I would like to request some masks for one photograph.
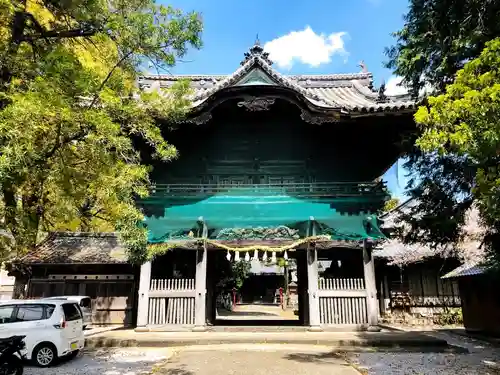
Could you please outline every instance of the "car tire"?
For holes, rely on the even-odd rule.
[[[40,343],[34,350],[32,355],[32,359],[35,364],[39,367],[48,367],[54,365],[58,359],[56,347],[50,343]]]
[[[73,359],[77,357],[80,351],[81,350],[76,350],[72,352],[67,355],[68,360],[69,359]]]
[[[24,367],[21,359],[15,355],[12,355],[7,358],[4,358],[4,359],[0,366],[6,375],[22,375],[23,373],[23,367]]]

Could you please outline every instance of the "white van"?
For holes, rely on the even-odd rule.
[[[55,299],[59,299],[59,300],[63,299],[70,300],[76,302],[79,306],[82,312],[83,316],[83,328],[86,329],[86,327],[92,324],[92,314],[93,316],[91,298],[88,296],[84,296],[70,295],[68,296],[62,296],[50,297],[44,298],[50,300]]]
[[[1,301],[0,306],[0,338],[5,338],[15,335],[24,335],[26,347],[23,354],[37,365],[41,367],[47,367],[56,363],[58,358],[68,355],[75,356],[84,346],[84,338],[82,316],[81,310],[76,302],[65,300],[55,300],[40,299],[36,300],[19,300]]]

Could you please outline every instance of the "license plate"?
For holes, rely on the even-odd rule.
[[[77,350],[78,348],[78,343],[76,342],[74,342],[70,344],[71,351],[72,350]]]

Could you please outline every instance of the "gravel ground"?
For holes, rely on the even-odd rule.
[[[467,348],[469,352],[468,354],[446,353],[366,353],[350,354],[346,357],[359,368],[367,370],[368,375],[490,375],[500,375],[500,349],[494,347],[484,342],[451,334],[434,332],[432,335],[440,338],[446,339],[450,344]]]
[[[63,362],[59,366],[47,369],[43,369],[27,366],[24,375],[149,375],[153,373],[159,375],[227,375],[231,374],[280,375],[286,374],[294,375],[307,374],[324,375],[357,374],[355,370],[342,360],[342,356],[332,355],[329,348],[317,346],[267,345],[234,345],[183,348],[175,351],[164,348],[122,348],[88,352],[81,354],[75,359]],[[445,353],[348,353],[345,358],[365,374],[374,375],[500,375],[500,349],[481,341],[441,332],[433,335],[447,340],[450,344],[464,347],[469,350],[469,354]]]
[[[150,374],[154,366],[158,363],[164,361],[170,357],[172,353],[167,349],[158,349],[154,348],[146,349],[129,349],[121,348],[117,349],[85,352],[80,354],[77,358],[64,361],[57,366],[45,369],[34,367],[28,365],[25,369],[24,375],[137,375]]]

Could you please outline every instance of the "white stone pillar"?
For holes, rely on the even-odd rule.
[[[138,299],[137,325],[135,330],[139,332],[144,331],[148,331],[148,324],[149,302],[149,293],[151,278],[151,261],[145,263],[141,266],[139,282]]]
[[[320,315],[319,306],[318,283],[318,260],[316,247],[312,246],[311,248],[307,250],[307,267],[308,289],[309,317],[309,331],[321,331]]]
[[[371,253],[371,249],[368,244],[366,239],[363,244],[363,256],[364,272],[365,284],[367,295],[367,309],[369,330],[378,330],[378,314],[377,293],[375,277],[375,272],[373,258]]]
[[[206,290],[207,282],[207,251],[206,247],[197,250],[196,259],[195,290],[196,290],[195,307],[195,326],[192,331],[206,331],[206,302],[207,288]]]

